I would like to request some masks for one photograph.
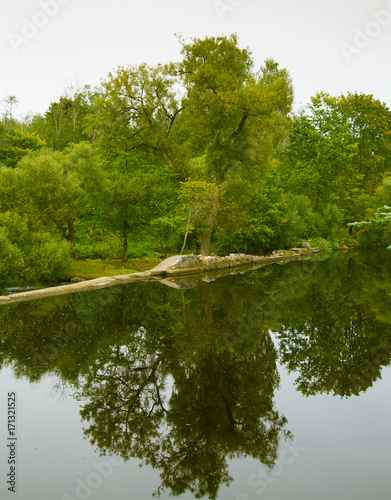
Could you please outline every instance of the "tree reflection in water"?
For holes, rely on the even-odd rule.
[[[157,494],[168,488],[174,496],[190,491],[197,497],[216,498],[220,485],[229,484],[228,459],[251,456],[272,469],[282,440],[291,437],[284,417],[272,402],[279,383],[278,361],[296,374],[298,390],[307,395],[326,392],[348,397],[366,391],[381,374],[381,368],[391,362],[391,266],[389,253],[373,252],[366,254],[350,254],[324,260],[320,258],[284,266],[271,266],[243,276],[231,276],[187,290],[175,290],[158,283],[122,286],[98,291],[0,307],[0,364],[13,366],[16,374],[37,382],[45,373],[55,373],[66,383],[71,385],[80,401],[86,436],[102,453],[119,455],[125,459],[136,457],[160,471],[162,481]],[[279,337],[278,352],[273,341],[273,335]]]
[[[273,397],[279,381],[276,362],[277,354],[267,331],[257,331],[250,351],[236,352],[225,348],[222,338],[227,330],[237,327],[237,322],[231,323],[219,315],[219,323],[214,314],[214,301],[218,298],[211,296],[209,286],[204,283],[198,290],[191,293],[195,298],[177,304],[178,309],[171,304],[170,309],[154,302],[155,313],[152,326],[148,320],[128,340],[127,345],[113,347],[93,365],[89,374],[81,380],[78,393],[81,399],[88,401],[81,411],[82,418],[90,424],[84,433],[103,453],[119,455],[125,459],[137,457],[161,471],[161,485],[157,493],[168,487],[175,496],[189,490],[197,497],[216,498],[220,485],[231,483],[226,459],[249,455],[272,467],[276,458],[280,439],[289,435],[285,428],[286,420],[274,407]],[[176,324],[177,331],[170,331],[176,317],[184,318]],[[220,303],[216,301],[216,310],[220,311]],[[153,338],[161,340],[155,346]],[[224,346],[219,348],[217,340]],[[161,321],[156,320],[160,313]]]

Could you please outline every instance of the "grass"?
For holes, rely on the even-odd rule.
[[[78,277],[81,279],[93,279],[107,276],[111,276],[134,273],[151,269],[161,262],[161,259],[157,258],[141,257],[142,258],[129,259],[127,263],[125,263],[118,259],[109,259],[103,260],[97,259],[73,260],[71,268],[70,277]]]

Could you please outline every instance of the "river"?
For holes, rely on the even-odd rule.
[[[1,498],[40,500],[107,500],[152,499],[154,494],[165,500],[176,496],[182,499],[206,498],[226,500],[350,500],[389,500],[391,492],[390,458],[391,440],[391,251],[384,250],[315,256],[303,261],[269,265],[258,270],[200,282],[185,281],[180,289],[160,283],[136,283],[80,293],[0,306],[0,372]]]

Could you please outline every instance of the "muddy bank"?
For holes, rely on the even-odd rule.
[[[222,257],[193,255],[173,256],[161,262],[154,268],[148,271],[110,277],[104,277],[96,279],[41,289],[27,291],[5,296],[0,296],[0,305],[23,301],[33,300],[47,297],[94,290],[134,282],[159,281],[166,285],[177,288],[190,288],[197,285],[201,281],[211,281],[225,275],[243,272],[274,263],[281,263],[309,258],[311,254],[316,252],[315,250],[303,249],[292,249],[288,251],[276,251],[267,256],[256,256],[241,254],[232,254]]]

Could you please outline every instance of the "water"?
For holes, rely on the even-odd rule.
[[[152,499],[155,492],[166,498],[193,499],[199,497],[233,500],[330,500],[389,499],[391,491],[389,468],[391,396],[391,252],[381,251],[317,257],[307,261],[265,267],[256,271],[177,289],[158,283],[141,283],[21,303],[0,306],[0,436],[0,498],[43,500],[124,499]],[[16,435],[10,438],[7,426],[7,392],[16,392]],[[10,441],[16,437],[16,493],[8,492]]]

